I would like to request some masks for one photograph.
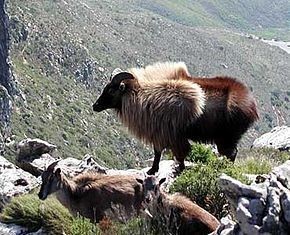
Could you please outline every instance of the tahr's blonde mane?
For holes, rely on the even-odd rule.
[[[119,114],[121,120],[131,133],[135,135],[144,142],[148,144],[153,144],[156,148],[161,150],[165,148],[176,144],[177,140],[183,138],[183,134],[191,123],[202,114],[205,103],[205,96],[204,92],[198,84],[180,78],[180,76],[187,76],[188,72],[185,64],[181,62],[177,63],[165,62],[167,63],[157,63],[144,68],[130,69],[129,72],[132,73],[137,80],[138,86],[134,91],[125,95],[122,102],[122,109]]]
[[[183,62],[159,62],[152,65],[149,65],[144,68],[131,68],[127,71],[131,73],[138,79],[139,83],[146,82],[153,82],[157,80],[159,81],[166,80],[177,80],[183,77],[184,76],[190,76],[186,64]]]

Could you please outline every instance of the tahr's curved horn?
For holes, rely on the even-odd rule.
[[[115,68],[111,74],[111,79],[118,74],[123,72],[120,68],[116,68],[116,70]]]
[[[60,160],[58,160],[54,162],[47,167],[47,171],[48,169],[50,171],[54,169]]]

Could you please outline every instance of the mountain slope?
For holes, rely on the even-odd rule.
[[[220,28],[227,28],[250,33],[254,33],[260,36],[270,38],[278,38],[288,40],[290,40],[290,0],[284,0],[273,1],[269,0],[228,0],[224,1],[218,0],[200,0],[196,1],[182,0],[149,1],[143,1],[139,4],[144,8],[154,12],[177,22],[192,26],[202,26]]]
[[[15,98],[12,125],[12,131],[17,141],[25,137],[39,137],[59,145],[59,154],[65,157],[69,156],[80,157],[88,153],[111,167],[129,167],[140,163],[151,155],[139,142],[132,138],[116,119],[112,110],[98,114],[92,112],[91,105],[100,93],[113,68],[118,67],[124,68],[143,65],[159,61],[185,61],[192,75],[201,76],[211,76],[223,74],[239,78],[250,86],[257,98],[260,109],[261,119],[248,134],[244,142],[250,144],[254,136],[265,131],[278,124],[289,123],[289,107],[290,94],[287,89],[290,85],[290,55],[276,47],[272,47],[262,42],[246,38],[225,30],[195,28],[174,22],[139,6],[141,1],[115,1],[105,0],[101,1],[85,0],[81,1],[71,0],[32,0],[28,1],[10,0],[8,5],[10,14],[12,43],[11,48],[11,56],[14,74],[18,84],[19,95]]]

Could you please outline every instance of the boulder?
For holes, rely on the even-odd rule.
[[[4,158],[4,157],[0,156],[0,211],[1,211],[4,205],[13,197],[20,194],[24,194],[29,192],[40,184],[36,177],[20,169]]]
[[[56,148],[56,146],[40,139],[33,139],[27,138],[29,139],[25,139],[18,143],[17,148],[17,152],[18,152],[16,160],[17,165],[24,170],[32,174],[37,177],[41,175],[46,166],[50,164],[55,161],[55,158],[51,156],[51,154]]]
[[[255,140],[252,146],[253,147],[265,147],[274,148],[276,149],[288,151],[290,148],[290,127],[284,126],[279,126],[274,128],[269,132],[264,134],[260,137]]]
[[[56,149],[56,145],[51,144],[43,140],[39,139],[32,139],[29,138],[25,139],[20,142],[19,143],[17,147],[18,151],[18,156],[21,160],[21,158],[30,157],[36,157],[34,158],[41,156],[41,155],[46,153],[50,153]]]
[[[45,154],[43,154],[37,158],[22,158],[20,161],[20,158],[17,158],[16,161],[17,166],[18,166],[22,169],[37,177],[41,175],[42,173],[46,168],[48,166],[55,161],[57,160],[49,154],[47,153]]]

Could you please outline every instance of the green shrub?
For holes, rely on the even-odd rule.
[[[217,157],[208,161],[206,165],[200,162],[191,168],[182,172],[182,173],[176,180],[173,184],[170,189],[171,192],[179,192],[185,195],[190,198],[203,208],[215,215],[217,218],[221,218],[223,216],[228,212],[224,205],[227,205],[227,201],[218,184],[218,177],[223,173],[233,177],[245,183],[248,183],[247,178],[243,174],[242,170],[236,166],[230,161],[226,159],[217,158]]]
[[[213,153],[211,149],[203,144],[193,143],[191,147],[191,152],[188,154],[187,159],[189,161],[199,163],[197,162],[206,163],[210,161],[215,158],[216,158],[215,154]]]
[[[71,235],[79,235],[83,234],[88,235],[97,235],[101,234],[101,230],[95,225],[90,222],[89,219],[84,218],[84,217],[79,216],[75,218],[74,218],[71,225]]]

